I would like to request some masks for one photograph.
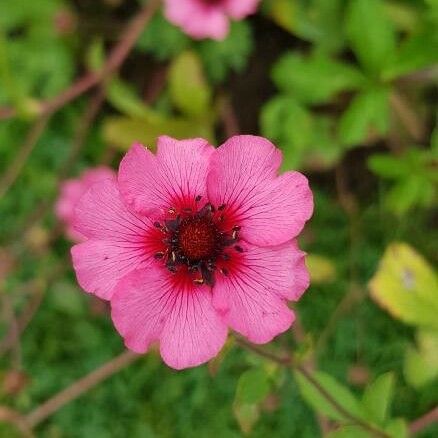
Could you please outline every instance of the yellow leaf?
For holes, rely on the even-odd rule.
[[[394,242],[388,246],[380,263],[377,271],[369,283],[372,298],[396,318],[413,325],[438,329],[438,278],[433,269],[424,258],[406,243]]]

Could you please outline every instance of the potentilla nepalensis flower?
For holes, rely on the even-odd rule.
[[[64,223],[66,231],[67,237],[74,241],[81,241],[86,239],[80,233],[73,228],[73,221],[76,204],[79,200],[88,190],[95,183],[103,180],[116,178],[116,174],[111,168],[101,166],[103,167],[92,168],[85,171],[77,179],[70,179],[63,182],[60,187],[60,192],[55,207],[55,212],[58,218]]]
[[[89,240],[72,248],[73,261],[79,283],[85,290],[111,302],[113,322],[130,350],[140,353],[146,352],[152,342],[159,341],[161,355],[169,366],[178,369],[199,365],[214,357],[225,343],[228,326],[255,343],[265,343],[291,326],[295,316],[287,305],[287,300],[297,301],[310,283],[303,255],[294,240],[312,214],[313,202],[307,179],[297,171],[277,175],[282,158],[281,152],[265,138],[251,136],[235,136],[216,149],[202,139],[178,141],[168,137],[159,137],[156,156],[139,144],[134,145],[121,162],[117,181],[108,180],[94,185],[81,199],[76,209],[75,228]]]
[[[165,7],[164,12],[167,19],[181,28],[190,36],[197,39],[208,38],[219,40],[225,39],[229,31],[229,19],[240,20],[251,14],[255,13],[260,0],[165,0]]]

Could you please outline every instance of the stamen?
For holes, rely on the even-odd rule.
[[[164,253],[162,252],[157,252],[156,254],[155,252],[154,258],[158,260],[163,258],[164,257]]]
[[[243,248],[237,245],[235,245],[234,248],[237,252],[242,253],[243,253]]]
[[[201,195],[197,195],[195,199],[195,202],[199,202],[202,198],[202,196]]]
[[[155,227],[159,229],[161,229],[162,226],[161,225],[157,220],[155,223],[154,221],[154,225],[153,223],[154,227]]]
[[[226,204],[221,204],[218,208],[219,211],[221,211],[225,209],[226,208]]]

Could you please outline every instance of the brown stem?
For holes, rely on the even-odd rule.
[[[132,363],[141,356],[129,351],[124,352],[82,378],[81,378],[40,405],[23,417],[25,423],[29,428],[33,428],[53,414],[59,409],[68,403],[82,395],[90,389]]]
[[[434,408],[427,413],[412,422],[409,426],[409,430],[412,435],[414,435],[418,433],[428,426],[434,423],[438,422],[438,406],[435,406]]]
[[[417,115],[415,111],[411,108],[410,104],[405,99],[399,92],[395,90],[391,93],[390,98],[390,103],[395,113],[403,124],[412,139],[416,141],[421,141],[424,137],[425,132],[426,130],[421,120]]]
[[[146,25],[155,13],[161,3],[160,0],[150,0],[134,18],[111,53],[103,67],[100,71],[88,73],[73,84],[67,89],[52,99],[41,103],[39,109],[39,114],[51,114],[100,83],[110,75],[117,71],[128,55]],[[9,108],[2,108],[0,111],[0,118],[8,118],[16,115],[16,110]]]
[[[295,363],[292,356],[284,357],[280,357],[275,354],[270,352],[239,337],[240,338],[236,338],[236,342],[245,348],[259,355],[275,362],[282,366],[293,366],[294,369],[305,377],[324,398],[346,419],[368,431],[373,434],[373,436],[384,438],[391,438],[388,434],[349,412],[342,406],[326,391],[306,368],[302,365]]]

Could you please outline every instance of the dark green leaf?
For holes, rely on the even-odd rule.
[[[389,123],[389,90],[382,88],[373,88],[362,92],[355,97],[348,108],[341,117],[339,128],[339,135],[342,142],[347,145],[351,145],[358,144],[365,141],[372,129],[383,136],[387,132]]]
[[[330,397],[346,411],[351,414],[363,418],[367,415],[366,414],[360,403],[347,387],[343,385],[331,376],[323,372],[319,371],[312,374],[319,387],[323,389]],[[320,390],[301,373],[295,372],[294,374],[302,395],[308,404],[318,412],[334,420],[341,421],[349,421],[327,398]]]
[[[212,81],[217,82],[224,80],[229,71],[234,71],[241,72],[246,65],[249,56],[253,49],[253,39],[250,27],[246,21],[240,21],[238,22],[233,22],[229,33],[225,40],[221,41],[206,40],[199,43],[198,48],[208,76]]]
[[[396,44],[395,33],[392,24],[386,15],[381,0],[351,0],[346,20],[346,33],[352,48],[361,64],[373,75],[377,75],[381,73],[391,60],[395,53],[395,48]]]
[[[324,55],[314,56],[306,58],[296,53],[289,53],[282,57],[280,61],[276,64],[273,70],[273,79],[279,89],[290,94],[297,99],[304,102],[314,104],[328,102],[339,92],[343,91],[356,89],[364,84],[365,79],[359,71],[352,67],[344,63],[331,59]]]

